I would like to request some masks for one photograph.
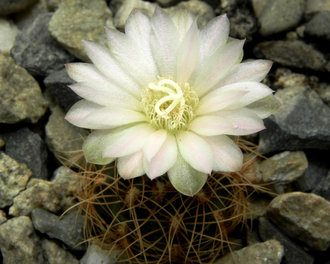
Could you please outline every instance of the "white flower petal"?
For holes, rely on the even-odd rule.
[[[215,88],[216,88],[227,85],[232,83],[250,81],[255,82],[259,82],[263,80],[269,71],[273,63],[273,62],[266,60],[255,60],[253,61],[245,62],[235,65],[226,76],[217,83],[214,87]]]
[[[168,134],[167,135],[167,131],[165,129],[161,129],[154,132],[147,140],[143,148],[143,150],[145,154],[146,159],[149,161],[156,155],[166,139]]]
[[[234,127],[232,123],[226,119],[222,117],[214,116],[202,116],[194,119],[189,126],[188,129],[191,130],[200,135],[207,136],[213,136],[222,134],[226,134],[226,132],[231,131],[235,128]]]
[[[103,143],[108,139],[110,130],[98,130],[100,131],[95,131],[90,134],[85,140],[82,147],[84,155],[87,161],[91,163],[98,164],[106,164],[110,163],[116,159],[112,157],[105,157],[104,158],[103,153],[106,147],[107,146]]]
[[[180,131],[176,136],[178,146],[181,154],[185,161],[189,163],[193,168],[204,173],[211,173],[213,162],[213,157],[211,149],[208,143],[203,139],[199,136],[192,132],[186,131]]]
[[[133,9],[128,18],[126,22],[125,29],[125,34],[131,38],[139,48],[139,49],[144,55],[143,59],[147,64],[158,72],[157,66],[152,54],[150,40],[151,26],[150,22],[150,18],[146,15],[139,9]]]
[[[70,63],[65,65],[67,72],[71,79],[72,79],[77,82],[92,82],[103,83],[107,82],[107,81],[105,77],[94,65],[86,63]]]
[[[104,107],[95,111],[94,111],[87,115],[84,119],[92,125],[90,128],[95,129],[108,129],[133,123],[140,122],[145,122],[149,120],[144,113],[131,110],[117,107],[107,106],[109,107]]]
[[[241,55],[244,41],[236,40],[232,40],[222,47],[221,47],[214,53],[212,57],[208,59],[200,70],[192,86],[193,86],[198,95],[201,96],[208,91],[224,77],[238,60]]]
[[[128,155],[141,150],[147,138],[156,130],[148,124],[139,124],[132,126],[115,129],[109,134],[108,138],[104,143],[106,146],[103,155],[105,157],[120,157]]]
[[[281,103],[272,95],[270,95],[257,101],[253,103],[246,106],[246,108],[247,108],[254,111],[259,117],[263,119],[266,118],[275,112],[281,105]]]
[[[152,26],[151,43],[152,52],[158,67],[160,76],[171,76],[174,80],[176,77],[176,65],[177,51],[179,44],[179,36],[176,28],[171,18],[159,7],[157,5],[153,16],[151,19]]]
[[[118,158],[117,166],[119,175],[123,178],[125,179],[129,179],[144,175],[145,173],[143,164],[143,160],[144,154],[142,150],[139,151],[123,157]]]
[[[218,112],[216,112],[217,116],[223,117],[229,121],[234,125],[234,129],[225,133],[228,135],[247,135],[255,133],[260,131],[264,129],[265,128],[262,119],[255,113],[253,111],[246,108],[240,108],[242,109],[228,110],[222,110]]]
[[[182,154],[178,153],[177,160],[176,162],[168,172],[168,177],[171,183],[176,190],[183,194],[188,196],[192,196],[199,192],[204,185],[208,177],[207,174],[194,169],[190,165],[181,155]]]
[[[136,110],[141,110],[140,102],[131,95],[125,92],[119,88],[112,84],[107,81],[103,82],[94,82],[88,81],[90,82],[79,82],[69,86],[76,94],[88,100],[101,105],[108,106],[116,106],[129,109]]]
[[[178,31],[179,35],[179,43],[181,43],[185,36],[188,30],[196,19],[196,18],[189,10],[184,7],[178,7],[180,8],[176,8],[173,12],[171,12],[170,16],[176,27]]]
[[[204,64],[205,60],[212,56],[216,49],[226,44],[228,39],[229,31],[230,28],[229,21],[226,15],[222,15],[214,18],[208,23],[200,30],[200,58],[201,56],[200,64]]]
[[[145,58],[145,54],[141,52],[141,50],[135,41],[127,36],[127,35],[117,30],[111,29],[106,28],[106,32],[108,43],[109,49],[118,62],[125,68],[125,72],[133,78],[136,77],[135,79],[142,87],[153,81],[157,78],[157,69],[154,65],[150,65],[149,62]]]
[[[66,120],[72,124],[78,127],[87,128],[91,128],[91,123],[85,119],[87,115],[103,107],[103,106],[94,103],[86,100],[80,100],[72,106],[70,110],[68,112],[65,117]]]
[[[209,100],[208,99],[212,101],[213,100],[209,98],[214,98],[219,94],[223,93],[224,92],[236,92],[238,91],[245,92],[245,94],[233,103],[226,106],[226,109],[236,109],[244,107],[254,102],[270,95],[274,92],[274,91],[267,86],[261,83],[255,82],[237,82],[239,83],[235,83],[224,86],[214,90],[205,96],[205,101]],[[204,97],[203,99],[200,101],[203,101]]]
[[[175,163],[177,159],[177,153],[178,153],[176,140],[174,135],[172,134],[168,134],[163,144],[157,153],[151,160],[150,163],[145,157],[144,161],[144,165],[147,176],[152,180],[159,176],[160,176],[166,173]]]
[[[199,36],[199,31],[197,27],[197,21],[195,20],[190,27],[182,41],[178,50],[177,65],[177,81],[183,83],[187,82],[192,74],[196,70],[199,60],[199,51],[200,47]]]
[[[239,147],[228,137],[224,135],[221,135],[213,137],[206,137],[204,138],[210,145],[213,152],[214,159],[213,170],[215,171],[228,172],[232,172],[241,170],[243,162],[243,154]]]
[[[123,90],[139,99],[141,98],[141,90],[140,85],[124,72],[122,68],[118,64],[118,63],[110,54],[109,50],[104,46],[100,44],[93,42],[84,40],[83,42],[85,47],[86,52],[88,56],[92,61],[97,68],[110,82],[122,87]]]
[[[221,110],[233,104],[249,92],[240,90],[234,91],[222,91],[221,88],[220,88],[208,94],[201,99],[196,110],[196,114],[198,115],[205,114]]]

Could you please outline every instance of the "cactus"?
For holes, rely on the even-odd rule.
[[[80,201],[81,208],[85,213],[85,234],[88,241],[109,250],[122,249],[119,259],[133,263],[210,263],[221,254],[223,250],[231,244],[228,235],[239,224],[244,222],[245,217],[249,211],[246,200],[249,187],[258,188],[247,181],[242,174],[249,169],[250,163],[254,161],[255,154],[251,148],[250,154],[245,157],[245,162],[241,172],[227,173],[212,173],[209,177],[204,188],[193,197],[186,196],[175,190],[166,177],[160,177],[152,181],[146,176],[125,180],[118,175],[115,163],[104,165],[87,164],[85,169],[79,174],[81,179],[78,197]],[[236,141],[240,146],[249,149],[245,143]]]

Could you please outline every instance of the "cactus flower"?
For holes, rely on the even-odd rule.
[[[194,195],[203,187],[211,171],[231,172],[241,170],[243,154],[231,137],[255,133],[265,128],[262,119],[267,117],[275,111],[278,106],[270,88],[259,82],[266,76],[273,62],[265,60],[257,60],[242,63],[244,40],[229,39],[229,22],[226,15],[216,17],[200,30],[197,25],[196,17],[186,9],[179,9],[170,15],[157,7],[151,18],[138,10],[133,10],[126,22],[125,33],[112,29],[106,29],[107,40],[104,45],[84,40],[85,49],[92,63],[73,63],[66,65],[69,76],[77,82],[69,87],[83,99],[72,107],[65,117],[69,122],[76,126],[93,130],[83,143],[83,151],[87,161],[97,164],[107,164],[117,159],[118,172],[125,180],[146,174],[151,179],[167,174],[173,186],[180,192],[186,195]]]

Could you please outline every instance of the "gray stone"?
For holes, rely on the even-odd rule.
[[[14,44],[16,36],[20,32],[16,25],[13,24],[12,21],[0,17],[0,50],[4,52],[10,52],[10,51]]]
[[[305,4],[305,0],[269,0],[266,5],[259,17],[259,20],[261,24],[260,33],[261,35],[266,36],[272,35],[281,32],[291,29],[297,26],[302,18],[304,10]]]
[[[330,11],[330,1],[328,0],[306,0],[306,5],[304,13],[305,18],[308,19],[309,19],[318,13],[324,11]]]
[[[324,11],[315,15],[310,21],[305,24],[305,28],[304,33],[305,34],[312,37],[316,37],[328,40],[330,40],[330,12],[328,11]]]
[[[273,187],[277,193],[284,193],[286,188],[285,189],[285,185],[289,184],[298,178],[304,173],[308,166],[308,162],[306,157],[303,151],[296,151],[294,152],[286,151],[275,155],[261,162],[259,166],[264,182],[274,182]]]
[[[234,251],[226,256],[213,263],[215,264],[239,264],[237,263],[244,264],[280,264],[283,256],[283,246],[276,240],[269,240],[262,243],[257,243],[237,251]]]
[[[6,215],[4,211],[0,210],[0,225],[1,225],[6,222],[7,222],[7,219]]]
[[[32,173],[31,178],[37,178],[46,179],[48,178],[47,167],[47,152],[46,145],[39,135],[33,132],[27,128],[22,128],[9,133],[4,135],[6,142],[6,153],[18,162],[26,164],[29,169]]]
[[[322,197],[330,202],[330,170],[327,175],[327,176],[322,179],[321,179],[319,183],[313,191],[313,193]]]
[[[27,183],[31,175],[31,171],[27,168],[25,164],[20,164],[2,152],[0,150],[0,208],[13,204],[13,199],[18,195],[21,190],[25,189]]]
[[[325,103],[330,106],[330,85],[326,83],[320,83],[316,86],[318,87],[313,87],[314,89],[318,94],[323,101]]]
[[[294,41],[268,41],[260,43],[255,46],[254,51],[255,55],[259,58],[266,58],[276,62],[283,66],[288,66],[298,68],[304,68],[311,69],[317,71],[323,71],[327,62],[323,54],[316,50],[312,45],[306,44],[299,40]]]
[[[259,151],[262,153],[267,153],[284,150],[298,150],[314,148],[317,149],[329,149],[330,145],[330,125],[329,121],[330,117],[330,108],[326,105],[325,105],[316,92],[307,87],[297,87],[295,88],[287,88],[279,90],[275,93],[275,97],[279,100],[282,105],[275,113],[264,121],[265,126],[267,129],[260,132]]]
[[[330,245],[330,202],[321,197],[310,193],[294,192],[292,193],[282,194],[273,199],[269,206],[268,205],[267,215],[281,230],[289,236],[302,242],[311,250],[326,250]]]
[[[48,264],[79,264],[79,262],[76,257],[75,257],[70,253],[60,246],[55,242],[47,239],[42,239],[41,242],[41,246],[43,250],[43,254]]]
[[[66,71],[67,70],[63,69],[62,70],[54,72],[46,77],[43,82],[44,82],[45,86],[51,93],[60,103],[64,108],[67,111],[71,108],[73,104],[82,99],[82,98],[74,93],[67,85],[71,85],[71,84],[75,83],[69,76]]]
[[[42,13],[35,19],[32,25],[28,28],[26,33],[20,33],[16,38],[15,44],[11,50],[11,54],[14,59],[16,64],[26,69],[32,76],[45,76],[64,67],[64,64],[74,60],[73,56],[63,49],[51,35],[48,29],[48,25],[54,13]]]
[[[35,3],[38,0],[1,0],[0,3],[0,15],[6,15],[19,12],[19,11],[23,10],[29,6]]]
[[[259,219],[259,226],[258,224],[260,238],[264,241],[271,240],[269,239],[274,239],[278,241],[283,245],[284,249],[284,255],[282,259],[282,264],[314,264],[314,257],[304,251],[304,249],[291,240],[285,235],[273,224],[266,218],[263,217]]]
[[[0,226],[0,247],[3,257],[3,263],[6,264],[22,263],[37,264],[44,264],[46,263],[43,257],[42,249],[40,244],[40,240],[36,234],[33,227],[32,223],[29,217],[25,216],[14,218],[9,220],[5,223]]]
[[[84,61],[89,61],[82,42],[83,39],[98,42],[103,42],[105,36],[104,31],[104,27],[113,28],[112,15],[104,0],[96,0],[92,1],[88,0],[79,0],[73,1],[67,0],[63,0],[58,9],[53,16],[49,24],[49,29],[51,33],[71,54]]]
[[[246,41],[252,41],[252,35],[257,31],[258,27],[258,22],[253,13],[252,8],[250,1],[246,0],[237,0],[229,1],[225,0],[221,2],[221,14],[226,13],[230,22],[230,36],[234,38],[242,39],[246,39]]]
[[[45,210],[37,208],[32,211],[31,215],[33,223],[35,229],[41,232],[47,234],[50,238],[55,238],[65,243],[70,249],[75,250],[84,250],[84,245],[79,243],[83,242],[83,227],[84,219],[81,215],[71,214],[66,214],[61,217],[59,217]]]
[[[95,244],[91,244],[88,248],[82,259],[80,260],[80,264],[92,264],[90,263],[97,264],[114,264],[118,263],[117,261],[117,257],[122,251],[118,249],[114,249],[109,252],[109,250],[105,249],[103,249],[99,246]],[[125,261],[124,264],[129,263]],[[123,262],[119,262],[122,263],[123,263]]]
[[[328,151],[316,150],[306,151],[308,162],[308,167],[302,175],[298,179],[293,182],[296,190],[304,192],[308,192],[312,191],[315,187],[323,181],[327,175],[328,169],[327,163],[329,162],[328,158],[330,154]],[[326,199],[328,199],[322,195],[319,195]],[[330,199],[330,195],[328,198]]]
[[[288,69],[284,68],[278,68],[275,73],[275,77],[276,79],[272,86],[276,89],[282,88],[295,87],[301,87],[309,85],[309,77],[303,74],[295,73]]]
[[[134,8],[140,9],[141,10],[146,14],[150,16],[153,14],[156,6],[156,4],[145,1],[139,0],[132,0],[128,1],[124,1],[116,13],[114,17],[114,24],[116,28],[123,31],[124,30],[126,21],[129,15]]]
[[[254,13],[257,16],[255,17],[259,17],[266,6],[267,4],[270,0],[251,0],[252,5]]]
[[[38,83],[26,70],[15,64],[13,60],[8,53],[0,52],[0,96],[1,100],[0,115],[0,123],[5,123],[12,124],[23,121],[35,123],[43,116],[47,109],[48,105],[47,101],[43,97]]]
[[[55,105],[50,108],[52,113],[50,116],[45,128],[46,136],[46,141],[49,149],[54,153],[57,158],[69,166],[74,165],[83,165],[85,160],[82,153],[82,146],[84,138],[88,135],[87,130],[80,128],[76,127],[72,125],[64,119],[65,113],[63,109],[59,105]]]

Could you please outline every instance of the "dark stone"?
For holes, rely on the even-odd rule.
[[[62,70],[54,72],[47,76],[44,80],[45,87],[48,88],[52,95],[58,99],[60,103],[64,108],[67,112],[70,109],[73,104],[82,99],[82,98],[73,92],[68,86],[69,85],[75,83],[69,76],[64,68]]]
[[[276,239],[278,241],[283,245],[284,249],[284,256],[282,260],[281,264],[313,264],[314,260],[313,256],[305,252],[302,247],[301,247],[291,240],[284,234],[273,224],[266,218],[263,217],[259,219],[259,235],[262,240],[265,241],[272,239]]]
[[[308,87],[296,87],[278,90],[275,95],[282,105],[272,116],[264,120],[264,122],[266,129],[260,132],[259,150],[262,154],[278,151],[287,150],[318,149],[330,149],[330,109],[320,98],[317,93]]]
[[[4,138],[6,143],[5,148],[7,155],[19,162],[26,164],[28,168],[33,172],[31,178],[36,178],[43,179],[47,180],[48,176],[47,169],[47,154],[46,145],[40,137],[39,135],[33,132],[27,128],[22,128],[15,131],[4,134]]]
[[[52,238],[55,238],[65,243],[70,249],[75,250],[84,250],[85,248],[83,244],[77,245],[83,241],[83,226],[84,220],[81,215],[73,214],[66,214],[61,218],[43,209],[39,208],[35,208],[31,214],[33,224],[36,230],[40,231],[41,233],[45,233]]]
[[[53,13],[42,13],[37,17],[33,23],[28,29],[26,33],[20,33],[16,38],[14,46],[11,50],[11,54],[14,59],[16,64],[26,69],[31,75],[38,76],[45,76],[64,67],[64,64],[73,60],[74,60],[74,57],[64,50],[51,35],[48,29],[48,25],[52,17]]]
[[[330,12],[326,11],[317,14],[307,23],[305,25],[305,29],[304,33],[309,36],[314,37],[322,38],[328,40],[330,40]]]
[[[288,66],[298,68],[304,68],[311,69],[317,71],[323,71],[327,62],[323,54],[318,51],[311,45],[306,44],[299,40],[294,41],[268,41],[260,43],[255,46],[254,51],[255,55],[259,58],[265,58],[271,60],[284,66]]]
[[[6,15],[19,12],[19,11],[23,10],[34,3],[38,1],[36,0],[1,0],[0,3],[0,15]]]
[[[322,178],[319,183],[316,187],[316,188],[311,192],[322,197],[330,202],[330,170],[326,177]]]
[[[226,1],[226,6],[222,7],[221,12],[222,14],[226,13],[230,22],[230,36],[234,38],[242,39],[246,39],[247,42],[252,40],[252,35],[257,31],[258,27],[258,22],[253,14],[253,10],[250,1],[246,0],[234,0],[230,1]]]

